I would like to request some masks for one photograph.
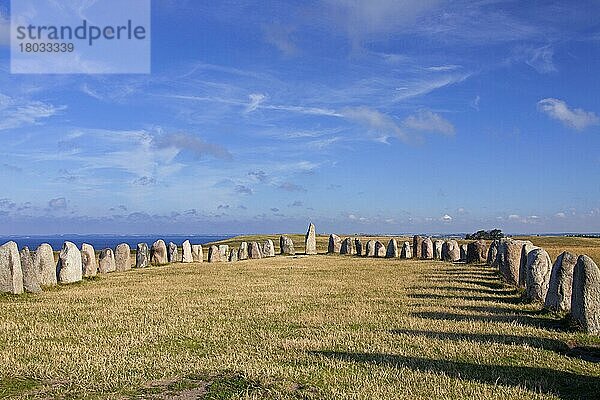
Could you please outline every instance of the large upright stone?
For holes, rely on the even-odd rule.
[[[200,263],[204,261],[203,249],[201,245],[197,244],[196,245],[192,245],[192,256],[193,262],[198,262]]]
[[[509,239],[504,239],[500,242],[498,250],[498,266],[502,279],[507,283],[516,286],[519,284],[519,279],[521,255],[522,248],[524,243],[519,241],[508,238]]]
[[[579,257],[573,273],[573,282],[571,308],[571,314],[573,321],[579,325],[586,332],[597,335],[600,334],[600,270],[590,257],[583,255]]]
[[[96,258],[94,247],[91,244],[83,243],[81,247],[81,252],[83,272],[83,277],[87,278],[96,276],[98,272],[98,264]]]
[[[230,262],[234,262],[238,261],[238,252],[237,250],[232,248],[229,253],[228,260]]]
[[[412,247],[410,242],[409,241],[405,241],[403,244],[403,246],[401,252],[401,258],[405,259],[409,259],[412,258]]]
[[[149,266],[150,264],[150,254],[148,246],[146,243],[139,243],[137,244],[136,253],[136,263],[135,267],[138,268],[145,268]]]
[[[222,245],[218,245],[219,250],[221,254],[221,258],[225,260],[227,258],[229,251],[229,247],[228,245],[220,244]]]
[[[23,276],[23,287],[25,292],[32,293],[40,293],[42,290],[39,281],[39,275],[38,271],[34,267],[33,257],[28,247],[24,247],[20,253],[21,264]]]
[[[426,237],[422,242],[421,258],[427,260],[433,259],[434,258],[434,254],[433,243],[431,239],[432,238]]]
[[[59,254],[59,259],[57,269],[58,281],[63,284],[67,284],[82,281],[82,261],[81,252],[74,243],[66,241],[68,242],[64,242],[63,246]]]
[[[157,265],[163,265],[168,263],[167,250],[165,242],[161,238],[153,243],[151,250],[151,263]]]
[[[368,240],[366,244],[366,248],[364,254],[367,257],[374,257],[376,254],[375,248],[376,244],[376,241],[374,240]]]
[[[192,249],[191,244],[189,240],[185,240],[182,245],[182,262],[185,263],[191,263],[195,260],[193,260]]]
[[[131,250],[129,244],[123,243],[117,246],[115,250],[115,257],[116,271],[121,272],[126,271],[131,269]]]
[[[315,228],[314,224],[310,223],[309,226],[308,230],[305,237],[305,254],[309,255],[313,255],[317,254],[316,241],[316,235]]]
[[[341,246],[340,250],[340,254],[347,255],[354,255],[356,254],[355,241],[354,239],[348,237],[343,240]]]
[[[259,243],[254,241],[250,243],[248,250],[248,258],[251,259],[261,259],[262,257],[261,247],[260,247]]]
[[[283,255],[295,255],[295,250],[294,245],[292,239],[287,236],[283,235],[284,236],[280,236],[280,254]]]
[[[384,258],[386,255],[386,247],[382,242],[378,241],[377,241],[375,243],[375,257]]]
[[[40,281],[40,286],[45,287],[53,286],[57,285],[56,264],[52,247],[48,243],[43,243],[36,249],[34,257],[34,267],[38,270]]]
[[[211,263],[220,262],[226,259],[221,257],[222,256],[218,246],[214,245],[213,245],[209,247],[208,256],[208,262]]]
[[[168,262],[171,263],[175,263],[180,262],[180,260],[178,252],[178,248],[176,244],[172,242],[169,242],[168,249]]]
[[[275,255],[275,250],[273,241],[270,239],[268,239],[264,242],[263,247],[262,256],[265,257],[274,257]]]
[[[391,238],[393,239],[390,239],[387,246],[386,255],[387,258],[397,258],[401,255],[400,254],[397,241],[395,238]]]
[[[434,257],[432,257],[436,260],[442,260],[442,247],[444,242],[441,240],[435,240],[433,243],[433,247]]]
[[[485,241],[480,239],[467,244],[467,257],[466,259],[467,263],[476,263],[478,264],[486,262],[487,258],[487,246]]]
[[[487,255],[486,264],[493,267],[497,267],[496,259],[497,259],[499,241],[495,240],[490,244]]]
[[[21,262],[21,258],[19,253],[17,244],[11,241],[0,246],[0,292],[14,294],[22,294],[24,290],[23,285],[23,274]]]
[[[413,252],[412,250],[413,257],[417,258],[421,258],[422,256],[422,247],[423,239],[421,236],[415,235],[413,238]]]
[[[364,247],[362,242],[360,239],[356,238],[354,241],[354,245],[356,253],[356,255],[360,256],[363,255],[363,251]]]
[[[519,287],[526,288],[527,268],[527,260],[528,254],[532,251],[538,248],[538,247],[534,245],[529,241],[521,241],[522,245],[520,258],[519,273]]]
[[[101,250],[99,257],[99,266],[98,273],[110,273],[116,271],[116,262],[113,250],[109,248]]]
[[[547,294],[545,302],[545,307],[551,310],[561,312],[570,312],[571,304],[573,277],[573,271],[577,261],[577,256],[567,251],[560,254],[553,265]]]
[[[328,253],[331,254],[339,254],[341,250],[341,243],[342,241],[340,237],[334,234],[329,235],[328,248]]]
[[[526,297],[530,300],[544,303],[547,295],[552,267],[552,262],[547,252],[540,248],[530,251],[527,257],[526,274]]]
[[[248,248],[248,243],[246,242],[241,242],[238,252],[238,260],[247,260],[249,255]]]
[[[466,262],[467,258],[468,246],[467,244],[461,244],[459,248],[460,248],[460,261]]]
[[[460,246],[456,240],[448,240],[443,243],[442,248],[442,260],[446,262],[456,262],[460,260]]]

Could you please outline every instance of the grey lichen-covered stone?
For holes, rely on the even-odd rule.
[[[98,273],[110,273],[116,271],[116,263],[113,250],[109,248],[101,250],[99,257],[99,266]]]
[[[375,240],[371,240],[367,241],[365,250],[364,255],[367,257],[374,257],[376,254],[375,248],[376,242]]]
[[[571,307],[571,316],[573,321],[582,329],[586,332],[597,335],[600,334],[600,270],[593,260],[587,256],[583,255],[579,257],[573,272],[573,281]]]
[[[532,250],[527,256],[526,273],[526,297],[530,300],[544,303],[547,295],[552,267],[552,262],[547,252],[540,248]]]
[[[328,248],[328,253],[331,254],[339,254],[341,250],[341,243],[342,241],[340,237],[334,234],[329,235]]]
[[[176,244],[172,242],[169,242],[168,249],[168,258],[168,262],[171,263],[176,263],[180,262],[180,260],[178,252],[178,248]]]
[[[529,253],[533,250],[539,248],[534,245],[529,241],[521,241],[522,245],[520,258],[519,273],[519,287],[526,288],[527,266],[527,257]]]
[[[236,249],[230,249],[229,255],[228,257],[228,261],[230,262],[234,262],[238,261],[238,253]]]
[[[465,261],[466,263],[467,258],[468,246],[467,244],[461,244],[459,248],[460,248],[460,261]]]
[[[389,258],[397,258],[400,256],[400,252],[398,246],[397,239],[393,238],[389,240],[386,251],[386,257]]]
[[[485,241],[480,239],[467,244],[467,255],[466,259],[467,263],[474,263],[478,264],[485,263],[487,259],[487,251],[488,253],[487,245]]]
[[[115,252],[115,259],[116,271],[121,272],[126,271],[131,269],[132,260],[131,259],[131,250],[129,245],[125,243],[121,243],[116,247]]]
[[[316,243],[316,233],[314,224],[310,223],[305,237],[305,254],[310,255],[315,255],[317,254]]]
[[[574,268],[577,262],[577,255],[566,251],[559,255],[554,263],[552,268],[548,290],[545,302],[545,307],[553,311],[564,312],[570,311],[571,305],[573,278],[573,274]]]
[[[35,269],[33,257],[28,247],[24,247],[20,253],[21,266],[23,275],[23,288],[25,292],[32,293],[40,293],[42,289],[39,282],[39,272]]]
[[[421,258],[422,256],[422,249],[423,239],[420,235],[415,235],[413,238],[413,249],[412,253],[413,257],[417,258]]]
[[[403,246],[401,252],[401,258],[405,259],[409,259],[412,258],[412,247],[410,242],[406,241],[403,244]]]
[[[41,287],[48,287],[57,285],[56,264],[52,247],[48,243],[43,243],[36,249],[34,257],[34,267],[38,270]]]
[[[434,259],[437,260],[441,260],[442,258],[442,252],[443,240],[435,240],[433,243]]]
[[[222,245],[224,244],[218,246],[218,247],[221,254],[222,259],[227,259],[227,258],[229,251],[229,246],[227,245]]]
[[[182,262],[185,263],[191,263],[195,260],[193,260],[192,249],[191,244],[189,240],[185,240],[182,245]]]
[[[386,255],[386,249],[385,245],[381,242],[380,241],[376,241],[375,244],[375,256],[380,258],[384,258]]]
[[[136,249],[136,263],[135,267],[138,268],[145,268],[149,266],[150,264],[150,252],[147,243],[138,243]]]
[[[347,238],[343,239],[340,250],[340,254],[345,255],[354,255],[356,254],[355,241],[353,238]]]
[[[249,255],[247,242],[241,242],[238,252],[238,260],[247,260]]]
[[[87,278],[96,276],[98,272],[98,264],[96,258],[95,250],[93,246],[84,242],[81,247],[81,252],[83,272],[83,277]]]
[[[357,237],[354,241],[354,245],[356,253],[355,254],[359,256],[363,255],[363,251],[364,247],[362,241],[358,238]]]
[[[198,262],[200,263],[204,261],[203,249],[201,245],[197,244],[193,245],[192,246],[192,256],[193,262]]]
[[[21,258],[19,253],[17,244],[11,240],[0,247],[0,293],[22,294],[24,290],[23,285],[23,274],[21,262]]]
[[[208,256],[208,262],[211,263],[220,262],[226,259],[224,258],[223,258],[218,246],[214,245],[213,245],[209,247]]]
[[[258,242],[255,242],[255,241],[250,243],[248,250],[248,258],[251,259],[260,259],[262,258],[262,254],[261,247]]]
[[[271,239],[267,239],[264,243],[263,245],[262,254],[263,257],[274,257],[275,255],[275,250],[273,241]]]
[[[433,243],[431,239],[432,238],[426,237],[428,238],[423,239],[422,243],[421,258],[427,260],[433,259],[434,258],[434,254]]]
[[[498,257],[497,255],[498,266],[502,279],[507,283],[511,285],[518,286],[519,280],[521,257],[521,253],[524,242],[507,238],[500,241],[498,249]]]
[[[493,240],[489,247],[486,260],[486,264],[493,267],[497,267],[497,261],[496,263],[497,258],[499,241],[497,240]]]
[[[78,282],[82,280],[82,259],[80,251],[74,243],[68,241],[64,243],[59,255],[59,259],[57,269],[58,282],[65,284]]]
[[[442,248],[442,260],[446,262],[456,262],[460,260],[460,246],[456,240],[448,240],[443,243]]]
[[[157,265],[163,265],[168,263],[167,249],[165,243],[161,238],[153,243],[151,250],[151,263]]]
[[[283,235],[284,236],[280,236],[280,254],[283,255],[295,255],[295,251],[294,244],[292,240],[292,239],[287,236]]]

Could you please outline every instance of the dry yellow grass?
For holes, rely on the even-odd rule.
[[[309,257],[282,257],[233,263],[173,265],[112,274],[95,280],[51,290],[35,296],[0,297],[0,397],[23,398],[166,398],[177,395],[202,395],[206,398],[248,398],[467,399],[557,399],[596,398],[600,390],[600,364],[592,346],[600,345],[600,338],[564,330],[559,316],[541,313],[538,306],[520,303],[518,291],[503,286],[490,268],[410,260],[394,260],[324,255]]]

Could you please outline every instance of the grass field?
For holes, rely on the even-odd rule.
[[[282,257],[233,263],[172,265],[111,274],[78,284],[57,288],[35,295],[0,296],[0,398],[145,398],[152,399],[289,398],[428,399],[432,398],[547,399],[597,398],[600,391],[600,338],[566,330],[560,316],[541,312],[538,305],[522,303],[518,292],[501,284],[495,272],[486,267],[411,260],[366,259],[355,257],[321,255],[310,257]],[[561,244],[542,238],[554,258]],[[573,248],[588,248],[590,243],[573,242]],[[326,237],[319,237],[319,250],[326,248]]]

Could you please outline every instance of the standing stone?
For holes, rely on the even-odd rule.
[[[487,255],[486,264],[493,267],[497,266],[496,262],[498,251],[498,246],[499,242],[496,240],[494,240],[489,247]]]
[[[36,249],[34,257],[34,267],[38,271],[41,287],[47,286],[46,287],[57,285],[56,264],[52,247],[48,243],[43,243]]]
[[[386,253],[386,257],[389,258],[397,258],[401,255],[400,254],[397,242],[395,238],[392,238],[388,243]]]
[[[81,247],[81,252],[83,272],[83,277],[87,278],[96,276],[98,271],[98,265],[96,259],[95,251],[92,245],[83,243]]]
[[[441,240],[435,240],[433,243],[433,247],[434,257],[432,257],[436,260],[442,260],[442,247],[444,242]]]
[[[234,262],[238,261],[238,254],[237,250],[232,248],[229,253],[228,260],[230,262]]]
[[[189,240],[187,240],[183,242],[182,247],[182,262],[185,263],[191,263],[195,260],[193,260],[191,244]]]
[[[375,248],[376,243],[375,240],[370,240],[366,242],[366,247],[364,255],[367,257],[373,257],[376,255]]]
[[[32,293],[40,293],[42,290],[39,281],[39,275],[38,271],[34,267],[33,257],[28,247],[24,247],[20,253],[20,257],[21,265],[23,276],[23,287],[25,292]]]
[[[139,243],[137,244],[136,253],[136,263],[135,267],[138,268],[145,268],[149,266],[150,264],[150,254],[148,246],[146,243]]]
[[[285,236],[280,236],[280,254],[283,255],[295,255],[295,251],[294,246],[292,239],[287,236],[283,235]]]
[[[214,245],[213,245],[209,247],[208,256],[208,262],[211,263],[220,262],[225,259],[223,258],[218,246]]]
[[[540,248],[530,251],[527,257],[526,276],[526,297],[530,300],[544,303],[547,295],[552,267],[552,262],[547,252]]]
[[[267,239],[264,243],[263,245],[263,249],[262,256],[265,257],[274,257],[275,255],[275,250],[273,241],[271,239]]]
[[[356,251],[356,255],[360,256],[363,255],[363,244],[361,240],[357,238],[354,241],[354,246]]]
[[[571,304],[573,277],[573,271],[577,261],[577,256],[567,251],[558,256],[552,268],[548,290],[545,302],[545,307],[553,311],[564,312],[570,311]]]
[[[151,263],[157,265],[163,265],[168,263],[166,244],[161,238],[155,242],[153,244],[151,248]]]
[[[486,262],[487,258],[487,246],[484,240],[479,240],[468,243],[467,248],[467,257],[466,259],[467,263],[478,263],[478,264]]]
[[[342,243],[341,246],[340,250],[340,254],[347,255],[356,255],[355,240],[351,238],[345,238]]]
[[[539,247],[533,245],[530,241],[522,241],[522,245],[520,258],[519,273],[519,287],[526,288],[527,266],[527,258],[529,253]]]
[[[99,268],[98,273],[108,273],[116,271],[116,263],[113,250],[109,248],[101,250],[99,257]]]
[[[238,260],[247,260],[248,258],[248,246],[247,242],[241,242],[238,252]]]
[[[82,280],[82,261],[81,252],[74,243],[66,241],[68,242],[64,242],[63,246],[59,254],[59,259],[57,267],[58,281],[63,284],[78,282]]]
[[[305,237],[305,254],[310,255],[315,255],[317,254],[316,243],[316,237],[315,228],[314,224],[310,223],[309,226],[308,230]]]
[[[504,239],[500,242],[498,250],[498,267],[503,280],[507,283],[516,286],[519,284],[519,279],[521,255],[522,248],[524,243],[521,241],[514,240],[509,238],[510,239]]]
[[[422,242],[421,258],[426,260],[433,259],[434,257],[433,243],[431,239],[432,238],[426,237]]]
[[[341,250],[341,238],[335,234],[331,234],[329,237],[328,248],[328,254],[339,254]]]
[[[248,258],[251,259],[261,259],[262,255],[260,245],[256,242],[251,242],[248,250],[249,250]]]
[[[413,251],[412,253],[414,258],[421,258],[422,256],[422,247],[423,239],[421,236],[415,235],[413,238]]]
[[[401,258],[405,259],[409,259],[412,258],[412,247],[409,241],[405,241],[402,248],[401,253]]]
[[[23,285],[23,274],[21,262],[21,258],[19,253],[17,244],[11,241],[0,246],[0,293],[22,294],[24,290]]]
[[[467,244],[461,244],[459,248],[460,248],[460,261],[466,262],[467,258],[468,247]]]
[[[229,252],[229,246],[227,245],[219,245],[218,247],[221,254],[221,258],[224,260],[228,258],[227,257]]]
[[[600,270],[590,257],[583,255],[579,257],[573,272],[573,285],[572,290],[571,313],[572,319],[585,331],[592,334],[600,335]]]
[[[115,257],[116,271],[121,272],[126,271],[131,269],[131,250],[129,244],[123,243],[117,246],[115,250]]]
[[[442,248],[442,260],[446,262],[456,262],[460,260],[460,248],[456,240],[448,240],[443,243]]]
[[[386,255],[386,249],[385,245],[381,242],[380,241],[376,241],[375,244],[375,256],[377,257],[384,258]]]
[[[203,250],[202,246],[200,245],[193,245],[191,246],[192,256],[193,262],[198,262],[200,263],[204,261]]]
[[[178,248],[176,244],[172,242],[169,242],[168,249],[168,262],[171,263],[175,263],[179,262]]]

